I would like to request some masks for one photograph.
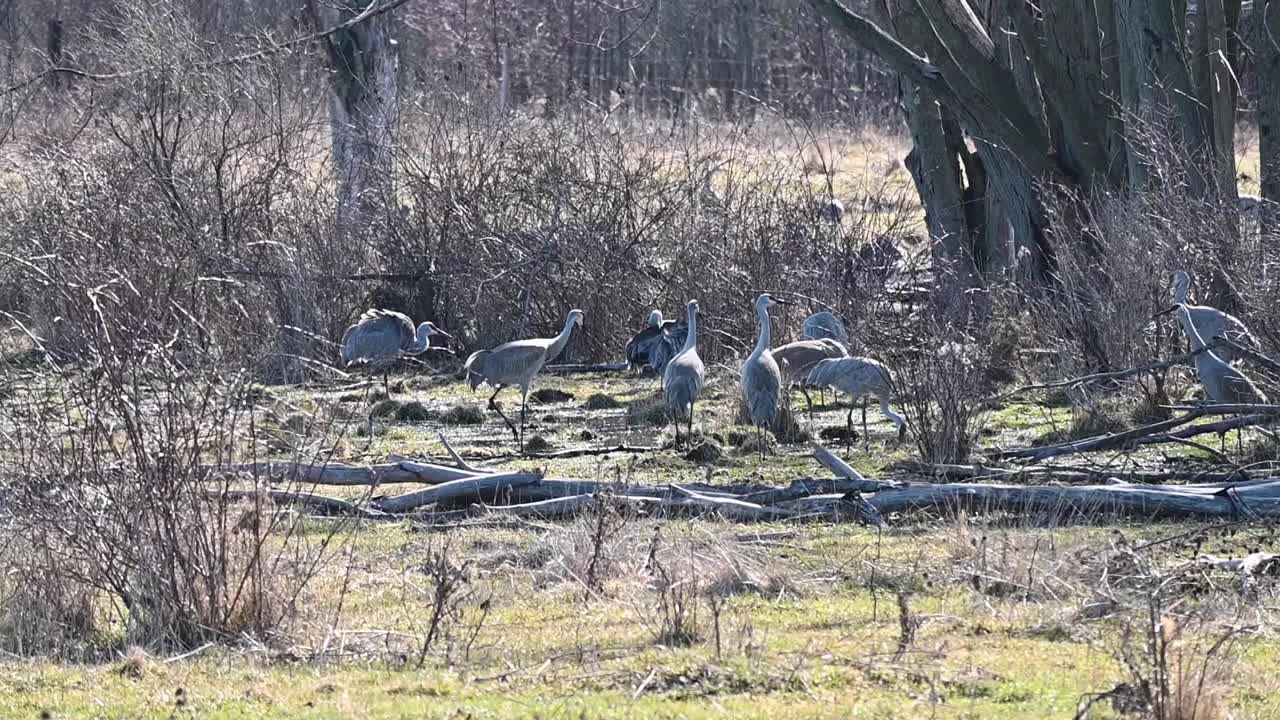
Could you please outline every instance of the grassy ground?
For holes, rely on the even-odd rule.
[[[132,651],[113,661],[81,666],[10,660],[0,663],[0,716],[73,718],[174,716],[210,718],[587,717],[1072,717],[1083,698],[1133,680],[1131,667],[1144,668],[1148,581],[1204,552],[1232,555],[1276,547],[1267,533],[1211,538],[1193,548],[1170,542],[1143,556],[1155,570],[1121,571],[1124,548],[1191,529],[1181,525],[1042,528],[1003,518],[893,518],[886,533],[856,527],[760,526],[622,518],[597,542],[589,515],[572,523],[433,531],[402,523],[345,527],[334,536],[341,548],[321,571],[278,641],[213,647],[172,662]],[[373,438],[357,435],[371,401],[363,391],[312,389],[265,395],[261,432],[278,452],[318,440],[299,420],[345,409],[346,423],[333,445],[342,459],[367,462],[389,454],[438,455],[440,429],[467,455],[499,468],[541,467],[554,477],[629,478],[646,484],[687,480],[784,482],[820,472],[804,444],[778,445],[762,466],[751,450],[733,448],[733,379],[717,369],[699,423],[702,434],[725,442],[723,458],[700,465],[670,450],[548,461],[513,458],[510,434],[491,411],[476,425],[448,425],[439,419],[457,405],[481,405],[486,397],[449,378],[401,377],[397,402],[420,402],[426,414],[378,419]],[[1188,580],[1198,589],[1170,614],[1197,620],[1186,636],[1189,649],[1243,623],[1254,627],[1207,682],[1238,717],[1280,717],[1280,690],[1272,672],[1278,650],[1268,615],[1272,591],[1201,573]],[[541,382],[573,396],[533,407],[530,431],[558,448],[670,442],[669,428],[647,422],[657,380],[605,375],[544,378]],[[981,444],[1013,446],[1073,427],[1070,410],[1013,402],[990,411]],[[880,476],[913,450],[893,443],[893,427],[872,408],[870,449],[857,445],[846,457],[865,472]],[[442,552],[466,577],[425,653],[435,587],[426,569]],[[809,425],[796,398],[803,425],[815,429],[843,425],[846,409],[827,400]],[[619,408],[586,409],[591,396],[608,396]],[[333,522],[316,520],[308,533],[327,538]],[[1119,717],[1105,700],[1090,717]],[[1090,610],[1113,598],[1116,607],[1098,615]],[[586,580],[593,555],[597,582]]]
[[[592,514],[571,523],[432,530],[407,523],[334,526],[333,521],[308,521],[307,534],[336,546],[276,639],[235,641],[169,659],[130,649],[88,665],[0,658],[0,717],[107,718],[595,718],[662,717],[1072,718],[1088,696],[1153,675],[1150,607],[1185,627],[1162,656],[1183,670],[1172,683],[1181,696],[1203,685],[1194,718],[1280,717],[1272,581],[1245,583],[1228,573],[1177,570],[1201,553],[1234,556],[1278,547],[1268,529],[1221,535],[1181,524],[1122,523],[1105,527],[1039,527],[1007,517],[894,517],[887,532],[849,526],[755,526],[616,517],[602,540]],[[488,390],[473,393],[448,375],[400,377],[393,403],[383,403],[366,388],[266,390],[255,418],[260,457],[327,456],[350,462],[379,462],[390,454],[441,458],[440,430],[472,461],[503,469],[540,468],[553,477],[622,479],[651,484],[689,481],[782,483],[821,472],[804,442],[776,444],[763,464],[734,416],[737,391],[732,371],[711,367],[712,378],[699,412],[698,430],[724,450],[718,460],[693,462],[669,449],[541,461],[518,457],[502,421],[484,407]],[[572,397],[532,404],[529,432],[555,448],[669,444],[670,430],[661,417],[657,381],[605,374],[540,379]],[[1067,408],[1020,400],[990,408],[978,443],[984,447],[1014,447],[1063,439],[1098,424]],[[858,151],[865,138],[801,158],[822,190],[824,166],[835,164],[834,190],[844,201],[875,196],[878,186],[906,192],[911,181],[891,157]],[[870,477],[888,475],[916,450],[894,442],[893,426],[872,408],[869,443],[842,454]],[[438,587],[429,570],[441,557],[464,578],[427,646]],[[1194,464],[1203,456],[1195,448],[1182,446],[1133,452],[1123,460],[1151,467]],[[848,408],[827,397],[809,421],[798,397],[792,402],[804,430],[842,427]],[[1210,644],[1236,627],[1247,630],[1199,672]],[[1119,700],[1096,703],[1089,718],[1123,717]],[[104,621],[101,642],[119,646],[120,629]],[[1186,532],[1198,542],[1137,546]],[[1132,423],[1124,408],[1104,408],[1114,422]],[[794,149],[779,147],[778,156],[794,163]],[[510,415],[515,393],[501,397]]]

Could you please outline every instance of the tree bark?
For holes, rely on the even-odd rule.
[[[391,187],[394,133],[398,112],[398,58],[392,38],[393,13],[385,13],[335,33],[324,40],[332,78],[329,98],[329,108],[337,189],[336,227],[339,238],[354,240],[366,238],[371,229],[382,242],[384,254],[394,257],[396,251],[386,232],[378,233],[377,228],[384,227],[395,196]],[[345,0],[336,4],[337,21],[341,22],[358,16],[371,0]],[[314,0],[309,0],[309,8],[314,18],[322,18]]]
[[[1257,119],[1259,139],[1261,197],[1263,201],[1260,213],[1261,232],[1273,238],[1280,237],[1280,0],[1255,0],[1253,14],[1259,32],[1255,33],[1258,39],[1257,66],[1258,83],[1257,100]]]

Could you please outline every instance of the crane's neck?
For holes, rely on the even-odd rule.
[[[565,324],[561,332],[556,337],[548,348],[546,358],[549,361],[557,357],[567,344],[571,336],[575,322],[573,316],[569,316],[566,320]]]
[[[688,312],[688,321],[686,341],[683,347],[682,352],[691,350],[696,348],[696,338],[697,322],[696,317],[697,313],[696,309],[690,308]]]
[[[771,338],[771,325],[767,305],[762,303],[756,305],[756,313],[760,328],[756,345],[753,354],[759,355],[768,350],[770,346]]]
[[[416,328],[415,341],[409,352],[413,354],[418,354],[424,352],[429,347],[431,331],[424,323]]]
[[[1178,317],[1184,331],[1189,340],[1192,350],[1197,351],[1206,346],[1202,337],[1201,338],[1197,329],[1192,321],[1189,311],[1185,304],[1180,302],[1178,305]]]
[[[1173,300],[1175,304],[1183,304],[1187,303],[1189,287],[1189,282],[1180,277],[1174,281],[1173,296]]]

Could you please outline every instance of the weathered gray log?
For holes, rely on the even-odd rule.
[[[342,463],[313,463],[263,462],[205,466],[201,469],[208,480],[239,474],[281,482],[336,486],[366,486],[401,483],[438,484],[477,476],[477,473],[442,465],[405,460],[398,462],[383,463],[367,466],[359,466]]]
[[[856,488],[863,492],[870,492],[886,488],[899,486],[900,483],[893,481],[869,481],[855,469],[827,449],[820,442],[812,441],[814,456],[817,461],[839,477],[862,483],[863,487]]]
[[[673,493],[668,485],[630,485],[623,483],[576,480],[564,480],[547,478],[538,483],[517,488],[513,490],[511,498],[514,503],[527,503],[556,498],[577,495],[591,495],[601,493],[630,497],[669,498]],[[735,498],[743,494],[737,486],[716,486],[699,483],[690,483],[683,487],[700,494],[715,497]],[[753,490],[760,489],[755,486],[749,486]]]
[[[491,514],[550,519],[563,519],[573,517],[589,509],[595,504],[597,497],[593,495],[575,495],[528,503],[498,506],[486,506],[473,503],[471,510],[473,514]],[[608,498],[607,502],[615,506],[628,506],[639,509],[648,509],[659,505],[663,502],[655,498],[615,496]]]
[[[455,450],[449,442],[443,431],[438,431],[437,435],[449,455],[460,470],[475,473],[484,473],[489,471],[473,466],[464,459]]]
[[[525,453],[519,457],[534,459],[565,459],[578,457],[604,455],[614,453],[641,453],[658,451],[664,449],[660,446],[634,446],[622,444],[616,446],[602,447],[594,447],[572,448],[563,450],[533,453]]]
[[[796,514],[792,511],[774,507],[766,507],[737,499],[704,495],[673,484],[670,488],[675,496],[682,499],[684,504],[694,505],[711,510],[728,519],[751,522],[766,522],[791,518]]]
[[[270,489],[258,492],[247,490],[232,490],[210,491],[205,494],[212,499],[243,500],[253,500],[263,495],[270,498],[273,502],[283,505],[295,505],[312,509],[326,514],[371,519],[392,519],[388,514],[374,510],[367,509],[342,499],[310,493]]]
[[[428,505],[445,506],[456,504],[476,502],[494,502],[499,499],[501,494],[512,489],[542,481],[542,473],[520,472],[509,473],[473,476],[444,483],[432,487],[381,499],[376,502],[376,507],[384,512],[403,513]]]
[[[1238,482],[1250,479],[1243,470],[1216,471],[1212,472],[1186,471],[1113,470],[1086,468],[1030,465],[1011,467],[1002,467],[979,464],[969,465],[927,463],[916,459],[906,459],[893,464],[893,469],[946,480],[988,480],[1004,482],[1032,479],[1081,484],[1097,484],[1113,479],[1132,483],[1155,484],[1181,480],[1188,482]]]
[[[1008,450],[991,450],[987,454],[994,458],[1042,460],[1063,455],[1121,448],[1127,445],[1141,445],[1168,442],[1173,438],[1184,439],[1202,434],[1224,432],[1228,430],[1262,424],[1272,421],[1280,410],[1280,406],[1240,406],[1267,408],[1266,414],[1256,413],[1190,427],[1174,430],[1204,416],[1224,413],[1214,408],[1221,406],[1201,406],[1188,411],[1185,415],[1115,433],[1090,437],[1056,445]]]
[[[826,478],[822,479],[807,478],[794,480],[788,487],[759,491],[740,496],[740,500],[764,506],[773,505],[815,495],[828,494],[841,494],[855,491],[870,492],[897,486],[895,483],[881,482],[866,480],[853,480],[845,478]]]
[[[1042,486],[1016,486],[989,484],[911,484],[901,488],[882,491],[867,497],[868,501],[883,514],[913,510],[953,511],[962,510],[1044,514],[1060,519],[1077,517],[1096,518],[1111,515],[1139,516],[1145,519],[1192,518],[1280,517],[1280,482],[1214,488],[1210,493],[1194,486],[1151,486],[1122,483],[1106,485],[1056,487]]]

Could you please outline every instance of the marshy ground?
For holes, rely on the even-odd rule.
[[[447,526],[306,519],[303,534],[334,545],[274,642],[243,639],[170,659],[127,649],[83,665],[9,659],[0,664],[0,715],[7,717],[393,718],[707,717],[1070,718],[1095,694],[1116,691],[1092,704],[1088,718],[1126,717],[1135,686],[1165,672],[1178,702],[1201,709],[1195,717],[1280,717],[1273,581],[1191,566],[1202,553],[1233,557],[1276,548],[1270,528],[1128,521],[1098,526],[1042,526],[1026,518],[967,515],[892,517],[887,531],[855,526],[760,524],[655,519],[604,511],[561,523],[525,521]],[[255,417],[260,453],[283,457],[323,436],[335,459],[356,463],[444,455],[438,431],[471,462],[502,469],[543,469],[550,478],[617,479],[653,484],[694,481],[784,483],[821,472],[805,442],[777,444],[761,464],[745,427],[735,424],[737,390],[731,373],[714,370],[696,425],[721,452],[690,460],[674,453],[658,404],[658,380],[617,374],[545,376],[538,383],[544,401],[531,404],[528,438],[542,437],[548,449],[666,444],[661,450],[555,459],[518,457],[502,420],[484,408],[486,389],[473,393],[451,376],[413,375],[396,379],[391,403],[365,388],[266,389]],[[1071,410],[1018,401],[987,410],[980,445],[1018,447],[1073,427]],[[869,448],[840,453],[869,477],[891,476],[915,449],[894,443],[894,427],[871,408]],[[797,418],[804,429],[843,426],[846,405],[821,404],[811,426],[797,395]],[[1194,463],[1193,447],[1147,455],[1146,462]],[[122,631],[107,621],[96,630],[107,637]]]

